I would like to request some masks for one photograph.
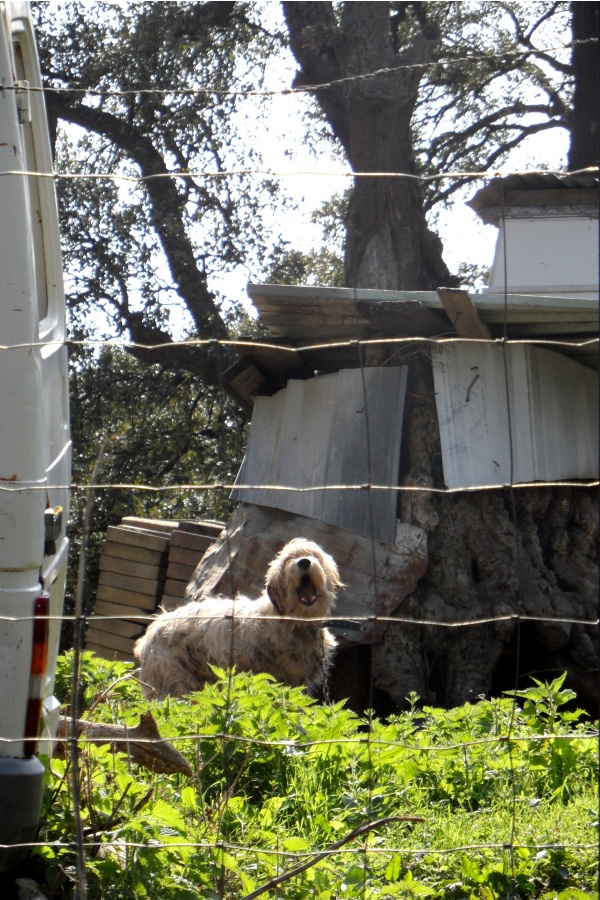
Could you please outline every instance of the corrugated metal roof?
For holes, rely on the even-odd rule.
[[[272,393],[285,385],[289,378],[308,378],[316,372],[327,373],[360,366],[362,360],[368,365],[392,365],[402,363],[399,354],[415,348],[405,338],[430,338],[457,334],[436,292],[404,292],[316,287],[249,284],[248,293],[258,312],[261,323],[266,326],[281,347],[248,345],[237,348],[243,359],[238,377],[240,393],[251,402],[256,393]],[[598,303],[589,299],[566,300],[560,297],[528,295],[471,294],[470,298],[482,322],[489,328],[492,338],[502,338],[504,331],[509,339],[530,338],[571,341],[573,346],[552,347],[592,368],[598,368],[598,342],[599,314]],[[373,344],[358,351],[356,340],[399,339],[397,344]],[[573,344],[587,341],[593,342],[583,348]],[[248,368],[253,369],[253,379],[248,376]]]

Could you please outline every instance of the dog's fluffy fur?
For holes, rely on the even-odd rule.
[[[337,591],[342,587],[335,561],[315,543],[302,539],[294,539],[283,548],[267,569],[264,593],[256,600],[239,595],[233,600],[223,597],[213,597],[191,602],[173,611],[159,614],[136,644],[135,655],[140,664],[140,679],[149,698],[164,699],[167,695],[180,696],[201,689],[205,682],[215,680],[210,664],[223,668],[234,666],[239,671],[266,672],[291,686],[304,686],[314,690],[322,684],[337,641],[319,619],[329,616],[333,608]]]

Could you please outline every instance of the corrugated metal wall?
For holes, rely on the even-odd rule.
[[[434,377],[445,481],[448,488],[462,488],[523,482],[597,478],[599,418],[598,373],[555,352],[524,345],[509,345],[504,349],[498,345],[467,343],[437,348],[434,355]]]
[[[290,380],[286,388],[271,397],[258,397],[254,409],[246,457],[238,478],[239,485],[269,485],[273,488],[251,488],[234,492],[234,499],[263,506],[272,507],[316,519],[389,544],[395,543],[397,491],[313,490],[301,492],[275,488],[279,486],[304,489],[347,484],[398,485],[398,478],[407,370],[401,367],[352,369],[303,381]],[[370,434],[370,452],[366,441]]]

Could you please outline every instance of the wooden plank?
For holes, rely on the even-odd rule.
[[[115,558],[131,560],[145,564],[159,566],[165,564],[167,552],[155,550],[124,544],[112,540],[110,541],[105,541],[102,547],[102,556],[109,556]]]
[[[489,330],[479,317],[476,309],[467,291],[458,289],[446,288],[439,288],[437,292],[453,327],[459,336],[465,337],[491,339],[491,334]]]
[[[133,662],[133,652],[124,652],[94,644],[86,642],[85,649],[94,653],[101,658],[111,661],[116,661]]]
[[[167,579],[164,586],[163,596],[168,595],[179,597],[184,597],[187,582],[181,580]]]
[[[132,516],[126,516],[121,521],[121,525],[127,527],[139,528],[144,530],[155,531],[162,533],[168,536],[175,529],[179,527],[179,520],[166,520],[143,518]]]
[[[140,594],[147,594],[155,598],[162,592],[162,586],[154,579],[150,579],[138,578],[100,570],[99,585],[104,585],[114,587],[123,590],[128,590]]]
[[[181,530],[177,530],[172,533],[170,543],[169,556],[171,557],[174,548],[188,549],[203,552],[217,539],[210,536],[188,532]]]
[[[167,579],[170,580],[189,581],[196,567],[194,564],[186,565],[174,563],[175,564],[169,563],[167,571]]]
[[[89,627],[86,636],[86,644],[89,635],[89,641],[93,644],[106,647],[110,649],[114,649],[124,653],[129,653],[129,658],[133,660],[133,648],[135,641],[128,638],[121,637]]]
[[[195,567],[211,544],[210,541],[206,547],[201,550],[190,550],[176,547],[171,549],[168,559],[168,563],[169,565],[178,563],[181,564]]]
[[[255,398],[266,382],[264,374],[249,360],[241,359],[224,373],[225,381],[247,408],[251,410]]]
[[[109,602],[120,603],[142,610],[152,612],[156,609],[157,602],[157,598],[148,594],[140,593],[103,584],[99,584],[96,595],[98,599],[105,600]]]
[[[158,581],[164,580],[166,569],[166,565],[159,566],[146,564],[130,560],[126,560],[108,556],[102,553],[99,566],[100,570],[133,577]]]
[[[120,526],[109,526],[107,530],[107,538],[122,544],[146,548],[163,552],[168,550],[169,544],[169,537],[155,532],[145,531],[141,529],[127,528]]]
[[[94,615],[88,621],[88,630],[93,629],[121,637],[131,639],[136,639],[144,633],[147,624],[141,622],[138,623],[125,621],[119,619],[105,618],[99,615]]]
[[[154,614],[154,610],[150,611],[131,606],[124,603],[114,603],[106,600],[96,599],[93,613],[99,617],[105,616],[118,617],[124,620],[131,621],[134,625],[138,621],[142,627],[149,623]]]

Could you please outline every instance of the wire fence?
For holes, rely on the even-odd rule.
[[[399,790],[397,801],[388,795],[385,806],[396,808],[395,815],[379,816],[373,790],[362,815],[363,821],[340,839],[292,850],[262,843],[260,847],[228,840],[225,826],[209,840],[181,840],[178,831],[164,824],[162,841],[154,832],[148,840],[136,840],[129,836],[114,838],[122,821],[117,812],[102,833],[82,825],[76,841],[66,844],[64,839],[36,841],[28,845],[49,856],[75,853],[79,860],[75,873],[65,869],[65,877],[74,881],[77,898],[92,892],[96,860],[101,853],[120,860],[125,868],[142,859],[162,853],[188,855],[191,851],[211,859],[214,896],[251,898],[276,892],[284,896],[302,896],[294,886],[322,868],[333,883],[345,884],[344,878],[362,879],[363,888],[350,896],[370,896],[368,884],[378,883],[383,896],[394,896],[392,885],[402,883],[410,896],[411,886],[406,874],[416,871],[415,888],[421,859],[460,859],[465,870],[465,856],[490,860],[504,871],[508,883],[518,886],[521,855],[594,854],[595,842],[570,841],[567,834],[554,842],[524,831],[521,818],[522,802],[539,803],[535,793],[526,798],[518,794],[523,748],[578,747],[598,739],[594,728],[570,730],[565,726],[556,732],[554,723],[539,733],[525,732],[518,712],[520,700],[514,697],[510,716],[496,735],[475,739],[453,740],[451,732],[429,744],[413,739],[382,740],[380,725],[369,710],[363,720],[364,733],[359,736],[309,739],[262,739],[237,733],[234,723],[237,705],[236,678],[230,673],[227,700],[231,702],[230,729],[188,730],[181,734],[169,734],[169,743],[191,759],[201,757],[194,776],[170,775],[181,791],[183,783],[192,783],[201,803],[207,803],[207,791],[201,787],[207,747],[212,746],[211,756],[222,755],[225,767],[234,747],[241,747],[246,759],[279,750],[310,759],[313,754],[367,754],[365,765],[373,782],[379,785],[382,754],[405,752],[421,761],[427,757],[444,760],[456,752],[464,758],[464,771],[478,777],[470,755],[487,748],[497,755],[507,751],[514,795],[508,806],[512,810],[504,840],[475,843],[450,842],[446,847],[432,846],[424,835],[439,812],[434,808],[407,812]],[[100,481],[65,486],[79,492],[124,490],[157,492],[241,490],[256,489],[305,492],[367,491],[369,497],[379,492],[461,495],[469,491],[433,486],[370,484],[369,471],[361,484],[321,484],[298,488],[282,485],[187,484],[173,485],[105,484]],[[596,627],[599,619],[576,616],[531,616],[520,613],[443,621],[425,617],[380,614],[375,598],[365,598],[366,615],[354,617],[360,622],[453,630],[510,623],[519,630],[527,623]],[[69,775],[74,813],[84,817],[89,799],[89,773],[96,765],[94,748],[98,739],[75,731],[70,740],[72,754]],[[222,823],[240,799],[235,790],[236,776],[244,771],[244,762],[238,762],[239,771],[230,771],[219,814]],[[471,491],[494,490],[527,491],[541,487],[537,482],[524,484],[478,485]],[[581,489],[598,487],[598,480],[556,480],[543,486]],[[153,747],[160,738],[134,736],[125,739],[130,768],[135,774],[135,762],[131,762],[133,741]],[[60,619],[80,623],[82,636],[89,617],[81,613]],[[2,485],[0,491],[40,489],[40,485]],[[80,658],[73,670],[73,685],[80,685]],[[151,615],[128,615],[129,621],[150,622]],[[315,893],[321,883],[316,875],[308,882]],[[156,796],[160,794],[163,777],[151,785]],[[277,343],[267,344],[289,352],[302,352]],[[129,718],[121,702],[115,715]],[[431,341],[417,336],[402,343]],[[515,678],[521,673],[520,659],[516,659]],[[461,338],[443,337],[441,341],[464,342]],[[573,342],[552,341],[558,349]],[[375,592],[380,575],[375,569],[373,581]],[[280,618],[293,624],[297,618],[285,615]],[[424,834],[423,843],[409,835]],[[392,869],[401,873],[394,883]],[[71,711],[74,721],[79,715],[77,708]],[[534,345],[540,343],[533,338],[524,343]],[[187,342],[202,346],[206,341]],[[242,875],[244,870],[258,876]],[[589,340],[576,345],[594,344]]]
[[[48,839],[27,843],[49,861],[58,860],[57,881],[72,882],[78,899],[94,892],[103,867],[119,882],[121,869],[145,868],[146,886],[137,893],[132,885],[113,896],[140,896],[152,889],[151,858],[164,853],[180,881],[162,896],[256,897],[265,894],[294,897],[463,896],[470,876],[475,896],[529,896],[520,880],[524,862],[534,856],[540,869],[544,860],[575,852],[593,856],[597,840],[569,840],[568,831],[552,840],[521,814],[545,800],[539,781],[526,779],[524,769],[565,770],[552,781],[568,795],[569,760],[588,758],[581,749],[597,742],[598,732],[590,725],[575,729],[548,708],[549,694],[540,693],[538,708],[546,711],[531,729],[521,708],[528,698],[516,695],[504,707],[487,705],[485,723],[471,710],[481,737],[468,736],[459,714],[436,717],[415,707],[392,721],[380,721],[373,711],[373,671],[369,672],[369,706],[351,736],[331,733],[340,705],[318,705],[327,715],[320,718],[311,704],[297,712],[299,698],[282,687],[280,697],[289,730],[283,738],[253,709],[257,734],[245,734],[244,694],[263,689],[228,669],[218,688],[206,688],[207,705],[165,702],[153,709],[173,748],[180,748],[191,771],[144,780],[136,767],[134,746],[163,747],[163,734],[143,735],[128,723],[121,738],[104,737],[114,756],[93,756],[99,738],[80,733],[80,693],[84,678],[81,654],[88,617],[80,603],[74,614],[48,619],[78,624],[72,674],[71,730],[60,737],[68,761],[62,770],[51,758],[49,791],[56,802],[68,804],[77,826],[74,840]],[[359,623],[454,631],[484,626],[512,625],[516,640],[514,665],[515,687],[522,672],[521,629],[528,624],[598,628],[598,617],[566,614],[531,615],[521,610],[442,621],[432,617],[380,612],[377,593],[385,576],[377,570],[371,499],[381,493],[451,497],[498,490],[510,496],[512,526],[519,542],[515,495],[542,488],[597,489],[598,478],[481,484],[465,487],[374,483],[370,453],[378,437],[370,432],[369,397],[363,383],[365,426],[364,478],[355,483],[282,484],[185,483],[164,485],[105,483],[93,476],[91,482],[66,485],[0,482],[0,494],[58,487],[72,492],[127,491],[156,493],[226,491],[264,490],[271,492],[366,492],[371,527],[373,596],[363,598],[364,615],[352,616]],[[280,341],[185,340],[168,346],[266,348],[294,356],[314,350],[356,349],[356,366],[365,372],[364,350],[370,347],[493,344],[505,353],[511,345],[542,346],[555,350],[594,348],[599,339],[510,339],[505,335],[487,340],[450,334],[321,342],[292,347]],[[449,823],[448,810],[486,816],[486,784],[492,781],[507,793],[503,841],[462,842],[460,828],[452,833],[447,846],[434,845],[435,819]],[[295,805],[285,793],[301,783],[296,761],[314,768],[315,840],[311,846],[304,822],[302,839],[278,832],[276,810]],[[95,696],[89,721],[100,708],[106,725],[131,721],[126,700],[120,699],[121,670],[103,685],[105,705]],[[440,877],[437,888],[423,869],[424,860],[459,858],[463,884],[454,887]],[[352,817],[343,816],[333,801],[328,808],[329,822],[317,826],[319,794],[343,785],[337,806],[357,807]],[[407,810],[408,784],[428,781],[438,805]],[[60,179],[115,179],[142,183],[150,179],[111,173],[10,173]],[[169,781],[168,801],[155,819],[143,817],[144,799],[137,792],[138,781],[157,798]],[[251,169],[222,172],[167,172],[150,178],[226,178],[234,174],[290,175]],[[67,347],[155,349],[161,346],[114,340],[66,341]],[[264,823],[248,843],[228,836],[244,837],[243,816],[254,802]],[[118,785],[94,818],[89,811],[102,802],[92,785],[94,776]],[[404,173],[348,172],[335,177],[422,178]],[[268,778],[282,779],[272,796],[252,768],[264,763]],[[435,179],[493,178],[499,173],[451,172]],[[0,344],[0,352],[45,347],[48,343]],[[153,615],[132,613],[127,620],[146,624]],[[277,707],[277,687],[263,698]],[[190,854],[207,860],[206,866],[189,864]],[[438,731],[419,730],[429,716]],[[295,625],[299,616],[284,614],[277,619]],[[81,89],[88,96],[106,96],[108,91]],[[297,797],[296,803],[306,816],[306,797]],[[32,617],[0,617],[0,622],[22,621]],[[541,876],[537,890],[554,890]],[[314,624],[325,625],[330,617],[315,616]],[[109,705],[114,706],[114,722],[106,720]],[[83,545],[89,524],[80,527]],[[196,830],[197,840],[180,839]],[[235,613],[227,618],[233,635]],[[133,708],[139,712],[144,702],[139,698]],[[485,762],[479,751],[492,750]],[[341,779],[336,760],[346,769]],[[512,457],[515,435],[509,434]],[[209,89],[178,90],[185,94]]]

